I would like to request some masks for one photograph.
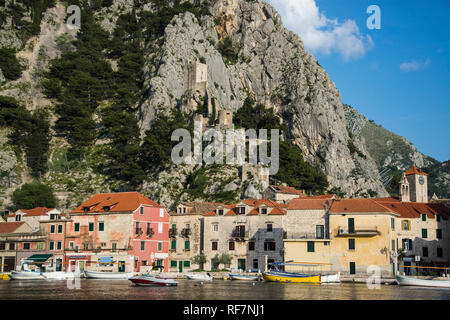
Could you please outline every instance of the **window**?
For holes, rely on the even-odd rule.
[[[267,208],[262,208],[261,210],[261,214],[267,214]]]
[[[69,247],[70,249],[74,249],[74,242],[69,242]]]
[[[75,232],[79,232],[80,230],[80,224],[79,223],[75,223],[74,226],[74,230]]]
[[[426,239],[427,237],[427,229],[422,229],[422,238]]]
[[[88,250],[89,248],[89,244],[87,243],[83,243],[84,250]]]
[[[160,208],[160,217],[163,218],[164,218],[164,209],[162,208]]]
[[[395,230],[395,219],[393,218],[391,218],[391,230]]]
[[[255,249],[255,242],[251,241],[250,243],[249,241],[249,249],[250,251],[254,251]]]
[[[410,230],[410,221],[406,220],[402,220],[402,230]]]
[[[183,264],[184,267],[190,267],[190,261],[189,260],[185,260]]]
[[[147,235],[150,235],[151,233],[151,223],[147,223],[147,230],[146,231]]]
[[[163,243],[162,242],[158,242],[158,251],[162,251]]]
[[[63,225],[58,225],[58,232],[59,234],[63,232]]]
[[[237,210],[237,214],[245,214],[245,207],[238,207]]]
[[[410,239],[402,239],[403,250],[404,249],[408,251],[411,251],[412,249],[412,240]]]
[[[54,250],[54,243],[55,242],[51,241],[49,243],[49,250]]]
[[[253,259],[253,269],[258,269],[258,259]]]
[[[9,246],[9,250],[15,250],[15,243],[10,243]]]
[[[427,221],[427,219],[426,214],[422,214],[422,221]]]
[[[117,249],[117,242],[113,242],[111,243],[112,247],[112,251],[116,251]]]
[[[140,215],[143,215],[144,213],[144,208],[142,205],[140,208]]]
[[[92,223],[89,223],[89,231],[94,231],[94,223],[90,222]]]
[[[177,251],[176,250],[176,240],[172,240],[171,243],[171,250]]]
[[[42,242],[38,242],[36,248],[38,250],[43,250],[44,248],[44,243]]]
[[[316,228],[316,238],[319,239],[324,239],[324,226],[322,225],[317,225]]]
[[[104,222],[99,222],[99,231],[104,231]]]
[[[30,248],[30,243],[24,243],[23,246],[24,251],[25,250],[29,250]]]
[[[213,224],[213,230],[214,232],[218,232],[218,224]]]
[[[7,245],[3,242],[1,243],[0,244],[0,250],[5,250],[6,246]]]
[[[442,256],[443,258],[443,249],[438,247],[437,250],[437,257],[441,258]]]
[[[55,225],[51,225],[50,228],[50,233],[55,233]]]
[[[191,241],[187,240],[185,242],[185,248],[184,246],[185,250],[190,250],[190,242]]]
[[[391,240],[391,250],[394,251],[395,251],[395,240]]]
[[[436,214],[436,221],[439,222],[441,221],[439,213],[437,216]]]
[[[307,252],[315,252],[315,243],[312,241],[308,241],[307,244]]]
[[[177,267],[177,261],[176,260],[172,260],[170,261],[170,265],[173,269],[173,267]]]
[[[217,212],[218,215],[223,215],[224,214],[224,210],[222,209],[218,209]]]
[[[349,250],[355,250],[355,239],[348,239],[348,242]]]
[[[21,215],[16,215],[15,220],[17,221],[21,221]]]
[[[354,218],[348,218],[348,233],[352,233],[351,234],[355,232],[354,223]]]
[[[158,223],[158,232],[159,234],[163,233],[163,224],[162,223]]]
[[[140,250],[143,251],[145,250],[145,241],[141,241],[140,246]]]
[[[147,266],[147,261],[146,260],[142,260],[142,266]]]
[[[63,242],[59,241],[57,243],[57,250],[61,250],[62,248],[62,243]]]
[[[212,244],[212,249],[213,251],[217,251],[218,245],[217,241],[213,241]]]
[[[276,243],[273,241],[265,241],[264,244],[264,251],[275,251],[276,249]]]
[[[437,239],[442,239],[442,229],[436,229],[436,235]]]
[[[235,250],[235,242],[234,241],[230,241],[229,244],[229,250],[231,251]]]
[[[422,256],[424,257],[428,257],[428,247],[423,247],[422,250]]]
[[[272,232],[272,224],[267,224],[267,232]]]
[[[139,222],[136,222],[135,225],[135,233],[136,235],[140,234]]]

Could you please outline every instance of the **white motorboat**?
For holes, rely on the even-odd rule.
[[[144,275],[132,277],[129,280],[138,286],[177,286],[178,282],[171,278],[157,276],[147,275]]]
[[[97,279],[122,279],[127,280],[134,276],[134,273],[130,272],[127,273],[123,272],[99,272],[84,270],[84,274],[86,278]]]
[[[72,279],[80,277],[80,272],[45,272],[41,274],[47,279],[57,280],[61,280]]]
[[[321,276],[321,283],[339,283],[341,282],[340,277],[340,272],[336,273],[338,274],[322,275]]]
[[[30,271],[11,271],[10,275],[9,276],[11,280],[41,280],[46,278],[40,273],[42,272]]]
[[[186,274],[187,279],[191,280],[208,281],[212,281],[213,279],[213,278],[208,272],[205,276],[205,274]]]
[[[450,280],[427,279],[421,279],[410,277],[397,275],[396,277],[396,281],[399,285],[404,286],[416,286],[429,287],[450,288]]]

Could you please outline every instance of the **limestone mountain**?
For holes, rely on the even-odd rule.
[[[81,27],[78,31],[67,24],[67,3],[62,1],[47,1],[5,0],[5,7],[0,9],[0,47],[16,54],[13,63],[0,62],[0,95],[3,110],[20,110],[27,120],[20,127],[9,113],[0,115],[0,182],[4,207],[11,206],[10,195],[15,189],[34,178],[51,186],[59,197],[61,207],[73,207],[95,192],[137,189],[167,207],[184,200],[233,201],[243,196],[259,197],[268,181],[253,169],[227,165],[200,166],[171,164],[167,159],[171,149],[170,130],[180,127],[189,127],[193,117],[201,114],[213,125],[219,122],[218,115],[223,110],[237,112],[250,99],[278,116],[283,128],[283,139],[297,147],[306,162],[304,178],[315,180],[319,174],[311,173],[311,167],[326,175],[329,183],[328,190],[348,196],[387,196],[378,163],[400,163],[398,156],[378,154],[376,144],[356,133],[358,126],[369,132],[372,124],[359,115],[349,122],[348,108],[342,104],[338,89],[314,57],[306,51],[299,36],[284,28],[281,17],[272,6],[260,0],[214,0],[196,1],[142,0],[107,0],[71,1],[81,8]],[[419,165],[433,162],[417,152],[403,155]],[[50,126],[39,122],[38,110],[44,110]],[[48,147],[35,137],[35,131],[49,137]],[[305,186],[305,181],[299,181],[299,187]]]

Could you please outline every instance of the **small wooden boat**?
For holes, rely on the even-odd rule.
[[[208,281],[212,281],[213,279],[213,278],[208,272],[205,276],[205,274],[186,274],[187,279],[191,280]]]
[[[321,283],[321,279],[320,281],[321,276],[319,275],[314,275],[300,274],[280,272],[264,272],[263,271],[262,276],[265,281],[275,282],[279,282],[302,283]]]
[[[341,282],[340,277],[340,272],[336,273],[338,274],[325,275],[321,275],[321,283],[339,283]]]
[[[84,270],[84,274],[86,278],[97,279],[123,279],[127,280],[134,276],[134,273],[130,272],[129,273],[121,272],[99,272]]]
[[[421,279],[410,277],[397,275],[396,277],[396,281],[399,285],[404,286],[414,286],[431,287],[450,288],[450,280],[444,280],[430,279],[432,280],[425,279]]]
[[[229,274],[229,277],[233,280],[250,281],[258,281],[259,277],[258,275],[255,276],[251,275],[233,274]]]
[[[41,280],[46,278],[40,273],[42,272],[30,271],[11,271],[11,273],[9,276],[11,280]]]
[[[165,277],[154,276],[148,275],[143,275],[139,276],[131,277],[129,280],[138,286],[177,286],[178,282],[173,279]]]

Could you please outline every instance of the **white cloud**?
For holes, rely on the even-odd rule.
[[[425,69],[430,63],[431,62],[429,58],[428,57],[425,61],[421,61],[415,60],[409,62],[405,62],[401,64],[400,65],[400,70],[404,72],[418,71],[421,70]]]
[[[336,19],[328,19],[323,12],[320,12],[315,0],[266,0],[278,10],[283,19],[285,26],[298,34],[302,39],[306,48],[312,52],[330,54],[334,51],[341,55],[345,60],[356,59],[361,57],[374,46],[372,38],[361,34],[355,21],[350,19],[340,22]]]

